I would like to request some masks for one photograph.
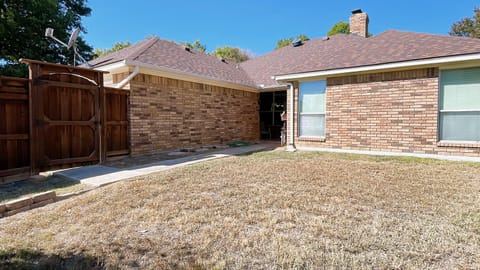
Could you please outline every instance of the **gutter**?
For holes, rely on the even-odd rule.
[[[114,87],[120,89],[121,89],[131,80],[138,74],[140,69],[138,65],[136,65],[132,73],[125,78],[119,83]]]
[[[295,152],[296,150],[294,143],[294,88],[292,83],[284,83],[289,86],[290,102],[290,109],[288,118],[287,122],[288,132],[288,140],[287,144],[286,151],[291,152]]]

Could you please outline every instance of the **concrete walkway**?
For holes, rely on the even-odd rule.
[[[180,158],[156,162],[148,164],[123,168],[117,168],[99,165],[86,166],[53,172],[53,175],[71,180],[79,181],[84,184],[95,186],[101,186],[138,176],[140,176],[171,169],[197,163],[220,158],[237,155],[242,155],[265,150],[269,150],[274,148],[272,144],[256,144],[248,146],[229,148],[206,154],[201,154]]]

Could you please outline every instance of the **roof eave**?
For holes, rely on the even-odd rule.
[[[118,69],[126,66],[126,60],[122,60],[115,62],[104,65],[98,66],[94,66],[93,69],[98,70],[109,72],[111,72]]]
[[[147,73],[154,73],[154,75],[163,76],[170,78],[190,81],[224,87],[238,89],[251,92],[259,92],[260,89],[258,87],[236,83],[231,82],[222,80],[215,79],[190,73],[184,72],[169,68],[164,67],[160,67],[153,65],[133,60],[126,59],[121,61],[95,68],[99,70],[113,72],[122,68],[132,66],[137,66],[141,68],[141,72],[151,71]]]
[[[364,66],[353,67],[325,70],[278,75],[271,76],[273,79],[279,82],[286,82],[288,81],[305,79],[315,77],[326,77],[334,75],[343,75],[355,73],[359,73],[383,70],[400,69],[425,66],[437,66],[443,64],[447,64],[470,61],[480,60],[480,53],[475,53],[473,54],[468,54],[451,56],[422,59],[398,62],[380,64]]]
[[[260,92],[269,92],[280,91],[287,90],[289,86],[287,84],[283,84],[267,85],[260,84],[258,86],[260,90]]]

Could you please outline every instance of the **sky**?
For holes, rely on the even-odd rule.
[[[256,56],[271,52],[276,45],[277,40],[304,34],[311,38],[323,38],[330,28],[339,21],[348,22],[352,10],[361,9],[369,15],[369,32],[375,35],[390,29],[447,35],[453,23],[465,17],[472,17],[474,7],[480,7],[480,1],[466,0],[398,0],[394,1],[364,0],[335,0],[331,1],[313,0],[255,0],[204,0],[200,1],[186,0],[181,1],[173,0],[88,0],[87,5],[92,9],[91,16],[81,19],[88,32],[81,35],[94,48],[111,48],[115,42],[128,41],[134,43],[151,36],[179,42],[191,42],[198,40],[207,46],[207,52],[214,51],[217,47],[228,46],[239,47]]]

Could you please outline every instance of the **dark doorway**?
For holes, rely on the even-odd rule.
[[[273,140],[280,139],[281,131],[283,124],[281,120],[281,115],[286,109],[286,91],[276,91],[272,92],[266,92],[260,93],[260,129],[261,139]]]

